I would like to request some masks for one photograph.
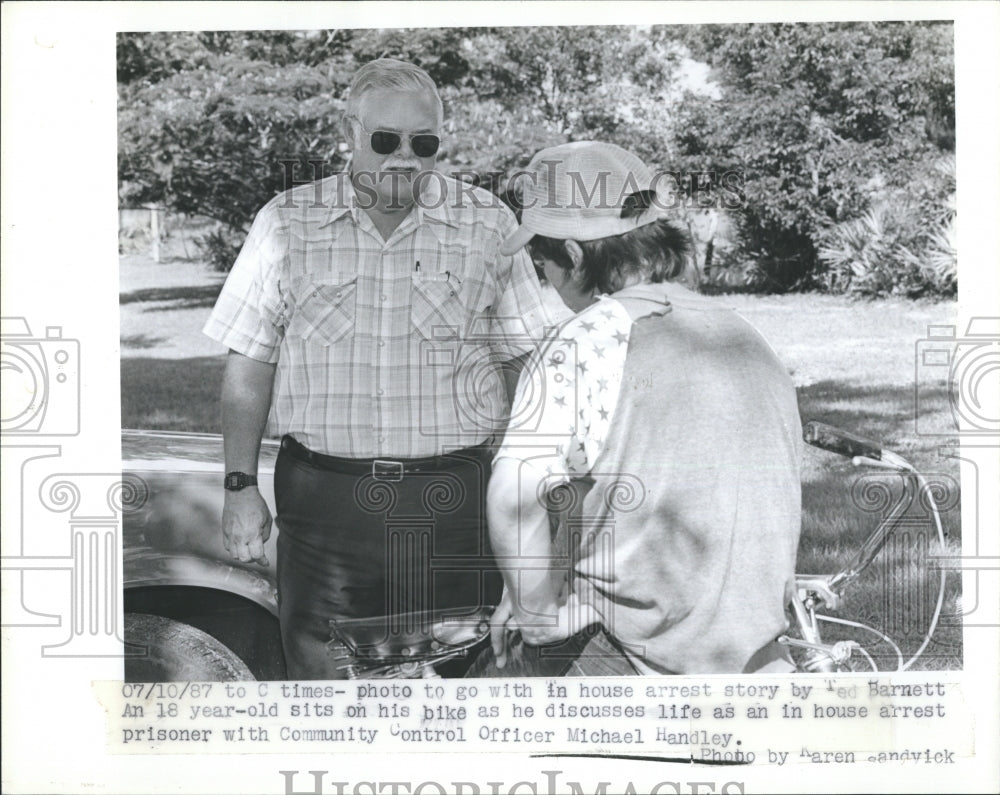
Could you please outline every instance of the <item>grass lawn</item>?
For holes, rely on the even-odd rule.
[[[958,441],[944,381],[915,384],[914,354],[929,325],[953,324],[957,309],[955,302],[929,303],[897,301],[862,302],[822,295],[754,296],[718,296],[752,322],[768,339],[796,381],[802,420],[817,419],[879,441],[912,461],[934,484],[945,508],[941,514],[948,549],[954,554],[961,548],[957,460],[938,455],[941,446]],[[221,283],[219,275],[180,260],[155,264],[135,255],[122,258],[122,427],[219,432],[218,398],[225,355],[199,333]],[[803,486],[804,521],[798,571],[831,574],[847,563],[886,509],[900,500],[900,481],[896,476],[863,472],[835,455],[808,447],[804,455]],[[937,600],[939,579],[931,558],[939,552],[932,517],[919,499],[906,511],[904,528],[848,593],[838,614],[873,625],[899,641],[907,657],[921,644]],[[952,572],[948,580],[943,619],[930,646],[914,668],[945,669],[961,667],[961,629],[957,611],[958,577]],[[885,661],[886,648],[869,647]],[[870,636],[850,635],[868,646]],[[920,413],[920,434],[914,419]]]
[[[221,433],[220,399],[224,356],[175,359],[144,357],[122,357],[121,364],[122,428],[128,428]]]

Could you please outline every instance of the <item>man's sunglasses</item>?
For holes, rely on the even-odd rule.
[[[359,124],[366,134],[370,134],[370,144],[373,151],[380,155],[388,155],[398,150],[401,144],[402,137],[400,133],[382,130],[368,131],[363,126],[358,119]],[[440,139],[437,135],[424,133],[408,135],[410,146],[415,155],[421,158],[430,157],[436,154],[440,145]]]

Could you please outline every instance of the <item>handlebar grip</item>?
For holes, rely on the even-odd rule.
[[[882,460],[882,448],[877,442],[853,435],[837,428],[818,421],[809,421],[803,425],[803,438],[806,443],[819,448],[851,458],[861,456],[876,460]]]

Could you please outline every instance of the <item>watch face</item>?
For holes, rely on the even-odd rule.
[[[251,485],[255,485],[257,481],[255,477],[241,472],[229,473],[225,476],[224,485],[227,490],[240,490]]]

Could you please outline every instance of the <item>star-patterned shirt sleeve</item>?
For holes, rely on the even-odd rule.
[[[518,459],[543,469],[551,479],[550,488],[573,477],[580,477],[590,472],[604,445],[618,399],[632,322],[625,308],[613,298],[603,297],[598,302],[572,318],[554,332],[530,358],[520,378],[507,434],[497,456]]]

